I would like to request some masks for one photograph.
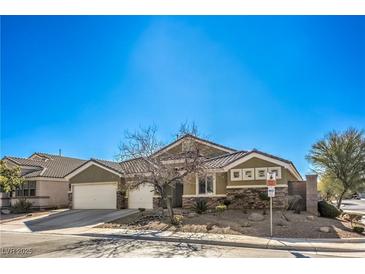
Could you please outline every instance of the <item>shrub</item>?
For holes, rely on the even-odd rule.
[[[173,225],[181,225],[183,222],[184,217],[181,215],[174,215],[172,222]]]
[[[305,203],[303,197],[299,195],[289,195],[288,198],[288,210],[294,210],[295,213],[300,214],[301,211],[305,210]]]
[[[342,212],[333,205],[323,200],[318,202],[318,211],[321,217],[334,218],[338,217],[341,213]]]
[[[32,203],[25,200],[19,200],[12,206],[11,211],[13,213],[25,213],[29,212],[32,205]]]
[[[353,229],[353,231],[360,234],[364,232],[364,227],[358,226],[354,226]]]
[[[207,202],[205,200],[201,199],[200,199],[196,201],[193,208],[196,213],[200,214],[204,213],[207,209]]]
[[[221,205],[217,205],[215,208],[218,213],[223,213],[227,208],[227,206],[223,204],[219,204]]]
[[[224,198],[223,203],[226,207],[227,209],[231,203],[231,200],[227,199],[225,199]]]

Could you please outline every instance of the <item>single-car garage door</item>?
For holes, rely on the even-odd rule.
[[[116,209],[116,199],[117,183],[92,183],[88,184],[85,183],[81,184],[73,184],[73,209]]]
[[[153,187],[149,185],[145,185],[141,186],[137,189],[131,190],[129,191],[128,200],[128,207],[131,208],[139,208],[152,209],[153,207],[153,197],[154,193],[153,191]]]

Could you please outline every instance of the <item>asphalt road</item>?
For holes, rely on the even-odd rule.
[[[343,200],[341,208],[342,209],[346,211],[358,212],[361,213],[365,214],[365,199],[358,200],[352,199],[345,199],[347,200]]]
[[[160,257],[164,258],[177,257],[217,257],[240,258],[313,258],[324,257],[328,258],[339,257],[360,257],[365,258],[365,253],[323,253],[292,251],[245,248],[228,247],[179,243],[174,243],[118,239],[111,239],[63,235],[48,234],[42,233],[1,232],[0,239],[1,257],[34,257],[57,258],[61,257],[92,258],[99,258],[140,257]]]

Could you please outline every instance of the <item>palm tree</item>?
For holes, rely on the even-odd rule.
[[[365,184],[365,144],[364,131],[360,131],[353,128],[350,128],[343,132],[344,133],[333,131],[331,132],[322,139],[314,144],[306,158],[312,163],[315,170],[322,175],[326,174],[337,180],[342,184],[343,188],[339,196],[337,207],[340,208],[344,194],[348,191],[358,188],[360,186]]]

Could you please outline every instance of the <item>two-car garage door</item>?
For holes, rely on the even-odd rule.
[[[83,183],[81,184],[73,184],[73,209],[116,209],[116,199],[117,183]]]
[[[117,191],[117,182],[105,183],[101,182],[99,183],[85,183],[73,184],[73,209],[116,209],[117,207],[116,195]],[[154,193],[152,187],[146,185],[134,190],[130,190],[128,194],[128,208],[140,208],[153,209],[153,197]]]

